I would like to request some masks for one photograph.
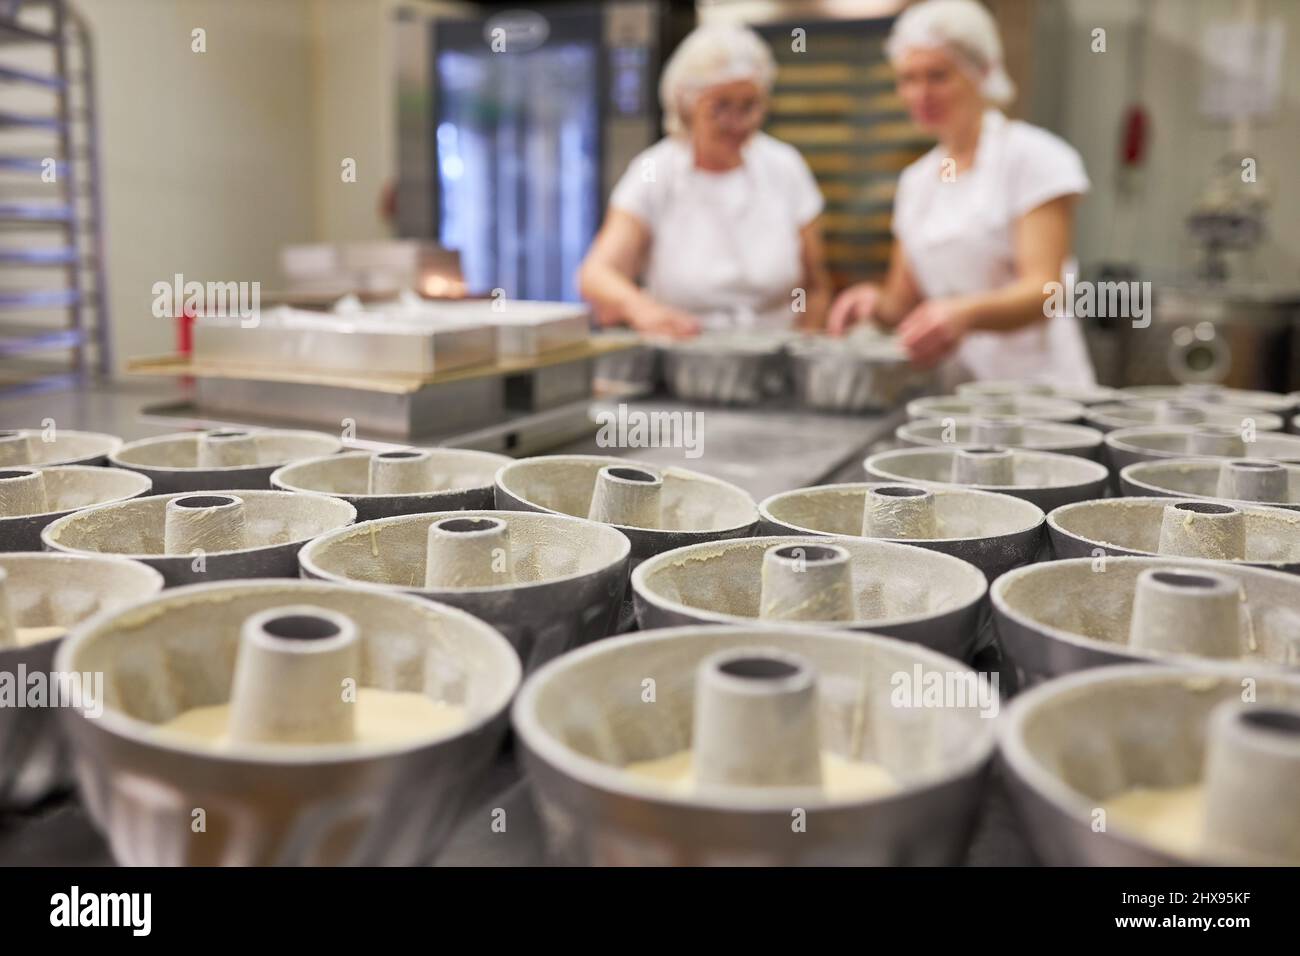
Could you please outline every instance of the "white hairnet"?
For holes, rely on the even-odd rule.
[[[775,77],[776,65],[769,47],[753,30],[725,23],[699,26],[685,38],[669,58],[661,76],[659,92],[666,133],[676,136],[685,135],[684,108],[700,91],[709,87],[745,79],[752,80],[765,92],[770,91]]]
[[[896,63],[908,51],[915,48],[932,49],[938,47],[948,47],[968,63],[981,78],[981,93],[989,102],[1000,105],[1010,102],[1015,96],[1015,86],[1004,68],[1002,47],[996,23],[988,10],[976,0],[925,0],[905,9],[895,22],[886,44],[886,52],[892,63]]]

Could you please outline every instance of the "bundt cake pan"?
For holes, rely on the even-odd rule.
[[[335,436],[311,431],[266,429],[226,428],[200,432],[171,434],[124,444],[108,457],[111,464],[147,475],[152,479],[154,491],[159,494],[201,490],[270,489],[270,475],[283,465],[300,460],[335,454],[343,445]]]
[[[1270,432],[1262,432],[1251,436],[1252,441],[1244,441],[1237,429],[1218,429],[1184,425],[1180,426],[1143,426],[1113,430],[1104,436],[1106,460],[1116,472],[1136,462],[1189,457],[1230,458],[1246,457],[1286,462],[1300,463],[1300,436]]]
[[[1222,502],[1154,497],[1124,497],[1075,503],[1055,509],[1047,516],[1048,534],[1057,558],[1095,557],[1099,551],[1116,556],[1162,556],[1192,557],[1300,574],[1300,514],[1281,509]]]
[[[85,509],[54,521],[41,532],[45,549],[66,553],[104,553],[133,558],[159,570],[169,586],[227,579],[298,576],[297,551],[309,540],[353,523],[356,510],[347,502],[324,495],[239,489],[220,493],[156,495]],[[192,510],[194,518],[207,518],[203,525],[193,526],[168,548],[168,533],[175,528],[172,520],[185,506]],[[234,507],[237,524],[224,520]]]
[[[148,494],[151,489],[151,480],[146,476],[122,469],[87,466],[57,466],[45,468],[0,468],[0,486],[19,480],[39,484],[42,489],[26,500],[45,501],[40,511],[32,512],[25,508],[6,508],[9,497],[0,490],[0,551],[38,551],[42,549],[41,532],[51,522],[81,509],[126,500]],[[33,472],[41,477],[32,479]]]
[[[102,466],[109,456],[123,446],[122,440],[114,435],[52,428],[48,429],[0,429],[0,467],[30,466],[45,467],[60,465]]]
[[[487,624],[455,609],[402,595],[316,582],[240,581],[187,586],[87,622],[67,637],[56,658],[59,670],[104,674],[103,714],[95,718],[80,708],[63,711],[83,800],[118,862],[127,865],[413,865],[430,863],[446,840],[467,797],[492,762],[506,730],[506,711],[521,678],[518,662],[507,642]],[[466,708],[466,725],[396,743],[227,743],[219,750],[159,731],[157,726],[192,708],[230,702],[243,623],[260,612],[305,606],[343,615],[355,623],[360,642],[358,686],[419,693]]]
[[[1095,459],[1100,457],[1103,435],[1097,429],[1081,425],[1028,420],[1013,416],[986,415],[981,417],[965,416],[914,420],[899,426],[894,435],[904,445],[916,447],[969,447],[994,445]]]
[[[786,372],[785,337],[737,335],[707,332],[694,339],[662,345],[665,382],[671,394],[681,400],[728,405],[752,405],[781,390]]]
[[[1228,825],[1242,825],[1263,836],[1289,828],[1295,848],[1295,801],[1259,784],[1259,778],[1229,765],[1227,779],[1208,769],[1207,752],[1216,744],[1215,719],[1223,706],[1261,715],[1279,707],[1294,711],[1300,704],[1300,680],[1235,668],[1210,671],[1182,667],[1120,666],[1074,674],[1054,680],[1018,696],[998,722],[998,761],[1017,812],[1041,861],[1055,866],[1145,866],[1289,862],[1285,860],[1253,858],[1245,848],[1231,841],[1216,851],[1178,852],[1108,814],[1103,804],[1133,788],[1169,788],[1205,784],[1208,794],[1215,775],[1230,792],[1241,785],[1255,792],[1227,807]],[[1291,732],[1291,780],[1294,784],[1295,731]],[[1240,705],[1246,685],[1253,688],[1252,703]]]
[[[508,457],[475,450],[432,448],[374,452],[352,452],[323,456],[282,466],[270,475],[271,487],[281,490],[319,493],[341,498],[356,507],[359,522],[398,515],[469,509],[484,509],[493,507],[494,475],[501,466],[512,461]],[[373,459],[377,456],[394,460],[403,455],[413,456],[413,463],[427,474],[428,481],[413,479],[407,483],[398,478],[390,482],[381,474],[375,483],[372,478]]]
[[[1009,450],[1010,481],[1006,480],[1005,449],[905,448],[878,453],[863,461],[867,475],[879,481],[917,483],[934,486],[967,487],[981,491],[1005,494],[1031,503],[1046,512],[1061,505],[1104,496],[1110,472],[1102,465],[1076,456],[1014,449]],[[1004,468],[987,468],[979,460],[959,465],[958,460],[982,455],[986,451],[992,465],[999,459]],[[953,481],[955,475],[977,479],[972,481]]]
[[[1209,405],[1225,405],[1238,408],[1253,409],[1281,416],[1300,408],[1300,400],[1295,396],[1266,391],[1232,388],[1214,383],[1191,383],[1177,386],[1131,386],[1118,390],[1123,400],[1166,401],[1171,400],[1200,402]]]
[[[1082,404],[1061,398],[1024,394],[996,395],[960,395],[936,396],[914,399],[905,406],[911,420],[939,419],[954,417],[1010,416],[1032,421],[1046,422],[1075,423],[1082,420],[1086,410]]]
[[[989,580],[1012,568],[1033,560],[1042,540],[1045,514],[1035,505],[1011,496],[958,487],[928,487],[898,483],[866,483],[818,486],[777,494],[760,503],[761,535],[807,534],[862,537],[913,545],[957,557],[978,567]]]
[[[1285,426],[1281,416],[1254,408],[1219,405],[1199,401],[1177,400],[1145,401],[1141,400],[1129,400],[1124,402],[1094,406],[1088,409],[1085,418],[1087,424],[1102,431],[1150,425],[1209,425],[1240,429],[1247,420],[1256,431],[1279,431]]]
[[[506,463],[496,474],[496,505],[501,509],[567,515],[612,525],[629,538],[633,565],[654,554],[693,543],[752,535],[760,518],[751,496],[739,487],[699,472],[675,467],[661,468],[614,456],[536,456]]]
[[[1300,668],[1300,582],[1295,575],[1198,559],[1102,556],[1040,563],[1006,573],[990,589],[997,631],[1004,649],[1026,684],[1084,669],[1118,663],[1244,660],[1260,669]],[[1134,615],[1141,574],[1149,571],[1168,579],[1162,586],[1165,594],[1184,599],[1181,607],[1148,602],[1152,612]],[[1211,616],[1223,609],[1198,603],[1205,597],[1228,598],[1228,618]],[[1197,644],[1200,638],[1221,643],[1213,651]],[[1144,635],[1138,635],[1134,625],[1153,624]],[[1222,623],[1217,633],[1203,634]],[[1225,580],[1226,589],[1213,584]],[[1184,633],[1171,632],[1175,625]]]
[[[1103,386],[1079,387],[1060,386],[1050,383],[1006,379],[1008,380],[982,380],[963,383],[956,386],[955,391],[958,396],[981,397],[994,397],[1027,395],[1059,398],[1086,406],[1119,401],[1122,394],[1119,390]]]
[[[1235,504],[1285,508],[1300,511],[1300,465],[1250,459],[1246,460],[1185,458],[1156,460],[1131,464],[1120,470],[1119,481],[1121,493],[1130,496],[1156,496],[1225,501]],[[1254,488],[1242,488],[1239,480],[1224,473],[1253,468],[1257,471],[1274,472],[1273,479],[1259,481]],[[1250,498],[1238,497],[1242,492],[1252,494]]]
[[[967,658],[974,647],[981,603],[988,589],[984,574],[975,566],[951,556],[908,545],[850,537],[769,536],[692,545],[647,559],[632,574],[637,620],[643,629],[684,625],[727,624],[748,626],[782,619],[766,612],[787,603],[782,598],[765,602],[765,572],[773,561],[768,552],[781,555],[805,573],[790,573],[788,603],[801,611],[787,617],[827,627],[874,632],[920,644],[961,660]],[[832,608],[827,600],[836,579],[819,577],[823,565],[830,571],[838,560],[846,583],[844,608]]]
[[[0,709],[0,811],[30,807],[54,792],[72,785],[70,762],[56,716],[57,710],[74,702],[77,693],[94,692],[94,675],[75,685],[59,679],[54,667],[55,653],[66,630],[100,612],[115,609],[157,593],[164,586],[161,574],[141,564],[117,557],[18,553],[0,553],[0,672],[15,682],[16,698]],[[36,675],[44,675],[45,699],[28,706]],[[71,694],[54,698],[56,685]]]
[[[463,609],[496,627],[512,643],[528,671],[571,649],[614,633],[626,583],[630,546],[626,537],[614,528],[568,516],[506,511],[458,511],[377,519],[325,535],[306,546],[299,555],[302,576],[413,594]]]
[[[574,865],[939,865],[959,863],[970,838],[992,750],[992,723],[973,705],[910,710],[894,704],[900,680],[936,673],[976,682],[980,678],[952,660],[914,645],[871,635],[787,627],[684,627],[630,635],[584,648],[552,662],[527,680],[513,708],[513,724],[551,850],[557,860]],[[778,786],[731,787],[724,791],[673,792],[623,769],[629,762],[664,757],[696,744],[698,672],[713,655],[753,651],[795,656],[816,674],[815,710],[822,746],[841,757],[880,763],[897,781],[896,792],[862,797],[828,796],[818,788]],[[648,683],[653,686],[654,704],[644,703]]]
[[[860,342],[811,336],[789,345],[789,357],[792,389],[796,403],[804,407],[825,411],[851,413],[889,409],[899,404],[907,394],[913,394],[924,385],[927,375],[913,367],[902,349],[890,340]]]

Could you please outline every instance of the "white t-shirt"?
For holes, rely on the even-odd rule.
[[[992,291],[1016,280],[1013,227],[1017,219],[1051,199],[1088,192],[1090,184],[1079,155],[1068,143],[1047,131],[988,109],[985,113],[972,167],[944,182],[944,154],[938,146],[907,167],[901,175],[894,202],[893,229],[921,292],[929,299]],[[976,332],[966,336],[946,370],[950,384],[963,378],[990,379],[1013,378],[1077,387],[1095,385],[1095,377],[1078,323],[1069,312],[1009,333]],[[1065,265],[1065,273],[1078,273],[1072,260]]]
[[[791,306],[804,281],[799,232],[823,209],[823,200],[809,167],[796,149],[759,131],[743,146],[741,167],[723,173],[696,169],[690,144],[668,136],[636,156],[611,194],[610,205],[636,216],[653,235],[643,277],[648,293],[661,302],[695,314],[707,329],[788,328],[798,316]]]

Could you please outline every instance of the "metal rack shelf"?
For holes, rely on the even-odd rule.
[[[68,0],[9,0],[0,9],[0,57],[21,46],[25,51],[40,43],[50,67],[34,66],[29,55],[20,64],[0,62],[0,84],[19,85],[52,95],[44,109],[40,97],[0,111],[0,171],[15,177],[0,204],[0,269],[22,270],[21,281],[0,291],[0,315],[16,317],[18,324],[0,324],[0,355],[9,366],[0,377],[0,394],[51,390],[84,382],[93,371],[105,375],[111,366],[105,291],[93,81],[93,49],[87,28]],[[42,133],[52,136],[50,152],[39,152],[23,139],[15,149],[8,135]],[[22,361],[27,355],[61,351],[71,353],[62,369],[48,361],[33,364]],[[63,325],[25,323],[21,320],[61,311],[67,314]],[[61,238],[37,245],[29,234],[37,231]],[[25,176],[32,189],[27,197],[15,194]],[[35,267],[42,270],[36,280],[27,274]],[[53,158],[53,185],[46,179]]]

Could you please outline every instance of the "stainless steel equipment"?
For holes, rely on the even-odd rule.
[[[855,536],[908,544],[954,556],[979,567],[990,581],[1009,569],[1033,560],[1041,544],[1045,515],[1036,505],[1013,497],[963,488],[932,488],[897,483],[863,484],[847,483],[794,490],[769,497],[758,506],[762,518],[761,535],[797,534]],[[886,514],[897,503],[914,513],[899,518]],[[926,515],[915,515],[914,503],[921,503]]]
[[[357,512],[348,502],[324,495],[239,489],[222,493],[156,495],[85,509],[51,523],[41,532],[45,549],[67,553],[106,553],[129,557],[159,570],[170,586],[207,581],[262,577],[297,577],[297,552],[309,540],[352,523]],[[175,500],[189,502],[200,512],[232,501],[242,504],[242,528],[215,546],[203,544],[205,536],[197,533],[194,546],[178,550],[168,549],[169,503]]]
[[[136,498],[149,493],[152,483],[148,477],[122,469],[81,466],[61,466],[38,469],[46,508],[36,513],[9,514],[0,504],[0,551],[39,551],[41,547],[41,532],[50,523],[73,512],[89,507]],[[0,468],[0,487],[12,476],[29,471]]]
[[[161,574],[139,563],[105,555],[58,555],[43,553],[0,553],[0,671],[16,682],[20,675],[53,675],[55,654],[66,630],[98,613],[115,610],[158,592],[164,586]],[[0,811],[29,806],[72,782],[66,746],[55,719],[60,707],[76,702],[47,699],[44,706],[0,706]],[[94,686],[67,685],[69,694],[94,692]],[[30,688],[23,683],[16,690],[26,698]],[[53,687],[49,693],[64,693]]]
[[[694,545],[659,554],[643,562],[632,574],[637,619],[643,628],[706,624],[752,625],[765,617],[761,601],[765,555],[770,549],[802,551],[806,565],[814,564],[814,556],[825,545],[847,551],[851,604],[844,619],[812,618],[819,625],[876,633],[918,643],[958,659],[966,659],[974,647],[980,606],[988,587],[983,574],[976,566],[945,554],[891,542],[845,537],[768,536]]]
[[[992,727],[972,700],[963,705],[905,711],[890,702],[897,697],[892,675],[951,677],[977,688],[981,678],[952,660],[923,648],[862,633],[847,634],[787,626],[779,628],[725,627],[660,629],[594,645],[559,658],[527,680],[512,711],[513,723],[552,851],[561,863],[595,865],[936,865],[958,862],[970,837],[992,745]],[[627,762],[662,757],[692,745],[698,666],[713,654],[756,647],[799,656],[817,673],[815,708],[823,747],[848,760],[871,760],[885,767],[898,782],[897,791],[874,796],[828,796],[811,787],[729,787],[723,792],[678,792],[625,771]],[[655,704],[643,703],[645,679],[654,680]],[[805,811],[807,827],[792,826],[792,806]]]
[[[95,824],[106,834],[115,858],[124,865],[424,865],[432,861],[449,835],[465,798],[486,773],[506,729],[506,709],[520,681],[520,667],[509,645],[491,627],[461,611],[398,594],[315,582],[243,581],[180,588],[97,619],[71,633],[55,659],[59,670],[105,674],[104,714],[96,718],[81,707],[61,711],[75,755],[80,788]],[[357,685],[414,692],[466,708],[468,721],[456,729],[421,733],[408,742],[377,744],[363,742],[230,744],[218,752],[157,731],[157,725],[188,709],[229,701],[242,623],[258,612],[305,605],[346,615],[356,622],[365,666]],[[192,827],[194,808],[203,808],[205,828]]]

